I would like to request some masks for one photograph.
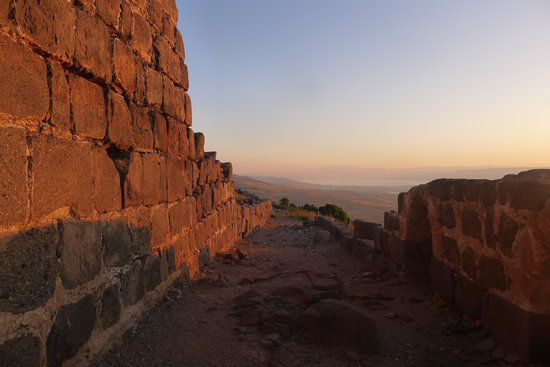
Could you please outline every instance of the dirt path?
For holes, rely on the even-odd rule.
[[[504,367],[514,361],[510,355],[505,363],[506,352],[491,342],[483,331],[475,325],[452,317],[449,307],[433,298],[429,284],[416,282],[404,276],[391,264],[393,271],[381,280],[373,279],[371,274],[364,275],[364,267],[358,260],[343,252],[334,240],[314,243],[315,234],[323,231],[318,227],[304,227],[301,222],[287,218],[272,218],[266,226],[240,242],[235,246],[247,255],[243,260],[215,257],[197,279],[177,284],[162,301],[151,310],[138,327],[125,334],[122,346],[113,349],[100,361],[96,361],[92,364],[99,367],[210,366],[395,366],[403,367],[410,366],[429,367],[476,366],[481,363]],[[319,297],[340,299],[367,313],[376,323],[376,348],[374,352],[365,353],[354,347],[330,347],[317,345],[314,335],[299,325],[301,315],[309,306],[319,301]],[[241,302],[236,309],[234,297],[250,290],[255,290],[254,297]],[[485,340],[485,342],[472,349],[472,345]],[[279,315],[279,324],[273,315]],[[311,285],[315,291],[307,292]]]

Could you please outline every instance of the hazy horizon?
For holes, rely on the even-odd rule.
[[[550,155],[546,140],[550,132],[550,2],[545,0],[501,0],[446,2],[431,0],[408,1],[404,0],[370,2],[315,0],[264,2],[253,0],[221,1],[176,0],[179,10],[179,25],[185,43],[195,130],[206,133],[206,150],[217,150],[219,160],[232,162],[236,172],[247,174],[274,174],[340,165],[405,169],[413,167],[533,167],[548,166]]]

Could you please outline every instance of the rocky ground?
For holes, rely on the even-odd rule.
[[[341,250],[338,243],[319,227],[302,225],[301,221],[285,218],[272,218],[268,224],[237,244],[232,253],[212,259],[197,278],[177,283],[163,300],[152,309],[137,327],[125,333],[122,345],[115,347],[100,360],[91,363],[95,367],[214,366],[270,366],[274,367],[309,366],[353,366],[438,367],[491,365],[496,366],[523,365],[496,343],[473,321],[454,317],[448,306],[431,292],[429,283],[422,283],[409,278],[394,265],[375,256],[367,266]]]

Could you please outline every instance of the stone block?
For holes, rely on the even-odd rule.
[[[179,87],[175,87],[175,111],[174,116],[180,120],[185,121],[187,117],[185,109],[186,103],[185,98],[185,94],[186,96],[185,90]]]
[[[496,340],[508,347],[522,359],[530,363],[535,363],[546,364],[550,363],[550,315],[540,314],[528,311],[497,295],[491,292],[487,292],[483,299],[482,319],[483,325],[493,336]]]
[[[456,282],[456,286],[454,296],[454,301],[465,314],[474,319],[480,319],[482,312],[482,302],[484,294],[487,292],[486,289],[459,273],[457,273]]]
[[[10,6],[9,2],[3,1],[4,2],[0,2],[0,27],[9,26],[7,25],[11,22],[9,20]]]
[[[187,201],[179,201],[169,207],[170,236],[175,236],[181,233],[184,228],[189,228],[190,224],[188,205]]]
[[[146,99],[148,104],[153,105],[161,106],[163,102],[164,83],[162,74],[156,71],[151,68],[147,67],[145,70],[147,83],[146,84]]]
[[[15,42],[5,35],[0,34],[0,70],[0,85],[2,85],[2,89],[0,93],[0,118],[28,119],[41,121],[45,118],[49,108],[50,101],[47,72],[46,64],[42,58],[23,45]]]
[[[161,33],[166,39],[170,44],[171,46],[175,46],[175,42],[176,38],[175,36],[176,26],[173,21],[171,17],[168,13],[164,13],[163,17],[162,18],[162,24]]]
[[[384,228],[382,225],[379,225],[373,228],[375,229],[373,230],[374,234],[373,244],[376,250],[380,252],[384,251],[383,250],[383,241],[382,243]]]
[[[125,208],[133,206],[140,206],[143,202],[143,164],[141,155],[138,153],[127,153],[125,152],[113,158],[116,167],[123,180],[123,205]]]
[[[204,217],[210,214],[212,210],[213,203],[212,196],[212,190],[210,186],[208,185],[204,185],[202,186],[201,187],[201,198],[202,212],[202,216]]]
[[[501,253],[510,258],[512,258],[512,247],[519,229],[517,223],[513,219],[502,213],[500,217],[498,228],[498,243]]]
[[[118,284],[112,284],[103,291],[101,299],[101,324],[103,331],[114,325],[120,320],[121,313],[120,290]]]
[[[151,235],[152,247],[154,248],[158,247],[167,242],[170,231],[169,221],[168,216],[168,209],[166,205],[160,205],[152,210],[151,221]]]
[[[418,267],[429,266],[432,253],[432,246],[431,242],[422,243],[411,241],[403,240],[392,234],[389,239],[389,243],[391,258],[392,260],[405,267]]]
[[[40,49],[51,55],[62,60],[67,63],[72,63],[75,51],[75,10],[69,2],[52,0],[19,0],[14,2],[14,13],[19,29],[20,34],[30,41]]]
[[[176,88],[173,83],[166,75],[163,79],[163,99],[162,108],[163,112],[171,116],[176,116],[176,110],[178,101],[177,98],[177,92]]]
[[[25,333],[14,338],[4,341],[0,346],[0,359],[5,366],[16,367],[40,367],[41,349],[41,341],[39,337],[29,333]]]
[[[196,156],[195,140],[195,136],[193,131],[191,128],[187,128],[187,133],[189,144],[189,159],[195,162],[197,161]]]
[[[477,257],[476,253],[474,249],[468,246],[462,253],[462,270],[472,279],[477,279]]]
[[[104,250],[103,257],[103,261],[106,267],[122,267],[128,264],[132,256],[132,240],[130,230],[127,224],[122,221],[118,220],[106,224],[103,229],[103,246]]]
[[[124,98],[120,95],[112,91],[108,92],[109,97],[108,104],[109,108],[108,113],[108,120],[107,139],[108,143],[116,147],[121,150],[127,150],[134,145],[133,140],[132,117]]]
[[[132,34],[134,21],[133,14],[130,3],[126,0],[121,0],[121,10],[120,17],[118,34],[121,39],[126,41],[131,39]]]
[[[105,137],[107,126],[106,103],[103,88],[97,84],[77,76],[69,75],[71,110],[72,121],[74,133],[86,137],[101,139]]]
[[[461,222],[462,226],[462,231],[463,235],[471,237],[476,239],[479,241],[483,241],[482,236],[482,227],[480,219],[478,214],[475,210],[465,209],[462,212]]]
[[[116,30],[120,29],[119,28],[119,17],[121,10],[121,0],[96,0],[96,11],[100,18],[110,27]]]
[[[161,264],[161,259],[157,253],[151,253],[147,258],[145,265],[145,291],[153,291],[156,287],[162,283]]]
[[[185,59],[185,51],[183,39],[181,34],[178,29],[176,29],[175,34],[175,48],[177,53],[181,56],[184,61]],[[177,20],[175,23],[177,24]]]
[[[438,294],[444,299],[449,302],[453,302],[454,290],[454,271],[446,264],[442,261],[432,256],[431,263],[431,284],[432,290]]]
[[[484,229],[485,237],[485,243],[489,248],[496,249],[497,245],[497,241],[498,239],[494,231],[494,207],[487,207],[486,210],[485,225]]]
[[[166,160],[167,184],[167,193],[168,201],[171,202],[175,201],[186,196],[186,189],[185,166],[185,161],[176,158],[168,157]]]
[[[461,263],[461,259],[457,241],[453,238],[445,236],[443,236],[441,241],[441,245],[443,249],[443,254],[447,262],[456,266],[460,267]]]
[[[144,269],[140,261],[135,261],[132,265],[129,270],[125,272],[122,276],[122,302],[125,308],[133,305],[140,301],[143,297],[145,292],[144,285]]]
[[[151,111],[150,113],[152,124],[154,139],[154,148],[162,152],[166,152],[168,144],[168,130],[166,118],[165,119],[164,115],[156,111]]]
[[[0,226],[22,224],[27,217],[29,201],[27,189],[27,153],[26,134],[25,129],[12,127],[0,127],[0,141],[2,141],[0,148],[0,183]]]
[[[33,164],[31,171],[34,183],[31,202],[31,219],[39,219],[61,208],[66,207],[72,208],[77,216],[84,217],[92,213],[94,188],[92,180],[91,148],[89,144],[84,142],[69,141],[47,136],[40,136],[30,139],[30,146]]]
[[[369,222],[362,220],[356,220],[352,223],[354,224],[354,228],[353,237],[355,238],[359,238],[371,240],[374,240],[374,228],[381,225],[379,223]]]
[[[353,241],[353,255],[362,261],[366,260],[368,253],[369,255],[373,248],[373,241],[371,240],[359,238],[354,238]]]
[[[199,132],[194,134],[195,157],[195,160],[198,161],[202,160],[204,157],[204,153],[205,139],[204,134]]]
[[[550,198],[549,185],[538,180],[531,179],[527,177],[523,179],[507,179],[501,182],[498,187],[499,197],[499,201],[503,206],[509,196],[510,202],[511,207],[517,210],[521,210],[538,211],[543,209],[547,204]]]
[[[188,91],[189,89],[189,83],[188,68],[182,59],[181,65],[182,75],[182,79],[181,83],[182,87],[185,91]],[[189,106],[191,106],[190,103],[190,97],[189,100]]]
[[[57,260],[56,253],[59,243],[59,235],[57,229],[53,226],[37,228],[24,231],[17,234],[0,239],[0,311],[18,314],[33,310],[45,305],[54,294],[57,275]]]
[[[178,157],[179,145],[180,125],[178,124],[176,119],[169,117],[167,119],[167,150],[166,150],[169,156]]]
[[[478,278],[481,284],[487,288],[494,288],[503,291],[508,288],[508,282],[505,271],[503,263],[499,259],[482,256],[479,261],[478,272]]]
[[[161,270],[162,280],[165,281],[171,273],[172,274],[176,269],[175,264],[175,249],[173,245],[168,248],[163,248],[161,256]]]
[[[87,73],[91,73],[98,78],[110,83],[112,74],[111,68],[112,62],[112,52],[109,28],[98,18],[87,11],[76,8],[76,35],[75,42],[77,46],[75,53],[75,64]]]
[[[136,62],[132,49],[119,39],[115,39],[113,42],[113,81],[119,85],[125,92],[127,96],[132,96],[136,88],[137,77]],[[111,0],[103,0],[107,2]]]
[[[152,59],[152,54],[153,48],[152,46],[153,40],[150,27],[148,23],[144,17],[138,13],[133,13],[133,26],[130,39],[130,45],[136,54],[143,60],[147,63],[151,63]]]
[[[149,67],[140,60],[141,59],[136,59],[136,87],[134,93],[134,102],[140,105],[146,105],[146,94],[147,90],[146,85],[146,72],[145,70]]]
[[[223,180],[226,181],[230,181],[232,177],[233,171],[232,163],[228,162],[224,163],[222,163],[222,172]]]
[[[143,154],[143,201],[144,205],[155,205],[159,203],[161,199],[161,178],[160,180],[161,174],[159,160],[159,156],[156,154]]]
[[[74,289],[94,279],[100,273],[102,262],[102,232],[101,223],[97,222],[74,220],[67,220],[62,222],[62,235],[63,245],[61,249],[61,278],[63,285],[66,289]]]
[[[181,77],[181,70],[179,70],[181,66],[179,57],[173,52],[170,45],[167,40],[163,37],[157,37],[153,44],[155,57],[155,64],[175,81],[179,81]]]
[[[151,249],[151,209],[141,205],[129,218],[129,223],[131,228],[132,248],[133,255],[142,256],[149,253]]]
[[[59,130],[57,131],[63,135],[70,135],[72,125],[71,121],[70,98],[70,90],[65,73],[62,68],[52,65],[48,65],[51,88],[51,123]]]
[[[121,210],[122,206],[122,196],[120,183],[121,183],[119,174],[113,162],[109,157],[106,151],[102,147],[92,148],[92,171],[94,186],[94,205],[96,210],[100,213],[112,212]]]
[[[135,148],[139,150],[148,150],[153,149],[154,143],[154,138],[151,118],[146,108],[130,103],[129,106],[132,118],[132,128],[134,140]]]
[[[192,108],[190,96],[186,93],[185,94],[185,124],[188,126],[192,126]]]
[[[96,311],[94,303],[94,299],[92,295],[87,295],[77,302],[62,306],[58,311],[54,322],[47,337],[46,346],[47,366],[61,366],[63,362],[76,355],[81,346],[85,344],[89,339],[95,326],[96,320]]]

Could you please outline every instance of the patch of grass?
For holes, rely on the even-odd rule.
[[[271,216],[273,218],[278,218],[281,216],[277,213],[272,213]]]
[[[302,209],[298,209],[291,213],[290,212],[290,217],[297,219],[303,220],[314,219],[316,215],[316,213],[315,212],[307,211]]]

